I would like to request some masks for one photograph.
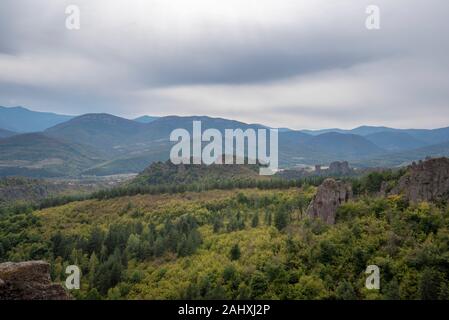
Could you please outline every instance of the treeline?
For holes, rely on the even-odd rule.
[[[283,179],[279,178],[267,179],[229,179],[213,181],[201,183],[177,184],[154,185],[138,184],[134,184],[108,189],[101,190],[88,194],[72,195],[53,197],[45,199],[36,204],[24,204],[4,206],[0,206],[0,215],[6,212],[16,212],[14,213],[26,212],[59,206],[78,201],[91,200],[102,200],[142,194],[158,195],[159,194],[177,194],[187,192],[202,192],[212,190],[227,190],[256,188],[261,190],[284,189],[296,187],[313,186],[318,186],[327,178],[319,176],[313,176],[297,179]],[[343,177],[340,179],[352,184],[354,195],[371,195],[380,192],[384,184],[384,191],[389,192],[397,185],[398,179],[406,173],[405,169],[398,170],[386,170],[373,172],[360,177]]]
[[[391,170],[393,169],[372,172],[363,176],[359,178],[354,179],[350,179],[353,187],[353,191],[355,195],[361,195],[366,194],[370,195],[378,193],[384,189],[383,191],[387,193],[391,191],[397,184],[400,178],[406,173],[406,168],[395,170]]]
[[[166,194],[177,194],[187,192],[202,192],[212,190],[222,190],[245,189],[256,188],[261,190],[282,189],[309,186],[318,186],[324,181],[325,177],[309,177],[295,180],[273,179],[262,180],[252,179],[234,179],[204,183],[163,185],[131,185],[100,190],[89,194],[72,195],[53,197],[45,199],[36,204],[27,204],[0,206],[0,215],[6,212],[13,212],[18,213],[31,211],[60,206],[73,202],[89,200],[100,200],[117,198],[127,196],[142,195],[147,194],[151,195]]]

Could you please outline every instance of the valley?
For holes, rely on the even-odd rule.
[[[49,122],[43,122],[41,126],[44,130],[38,133],[13,133],[4,128],[0,137],[0,176],[26,176],[36,178],[78,178],[84,176],[105,176],[119,174],[135,174],[140,172],[153,162],[168,160],[171,148],[175,144],[169,140],[170,134],[174,129],[185,129],[192,134],[192,121],[201,121],[205,130],[209,128],[216,128],[224,135],[224,129],[254,129],[267,128],[261,125],[248,124],[232,120],[206,117],[183,117],[173,116],[144,118],[145,121],[130,120],[107,114],[86,114],[63,121],[59,116]],[[449,156],[449,128],[430,130],[409,130],[366,126],[350,130],[332,129],[317,131],[300,131],[287,129],[279,131],[279,164],[282,169],[290,169],[300,166],[328,165],[335,161],[348,161],[353,166],[358,168],[403,166],[427,157]],[[16,111],[4,107],[1,111],[5,114],[9,111],[14,115]],[[31,119],[33,112],[28,110],[26,119]],[[48,124],[56,121],[62,121],[54,126]],[[40,113],[37,113],[35,121],[39,122]]]
[[[260,165],[174,164],[167,159],[171,146],[169,135],[174,128],[190,129],[193,121],[201,120],[207,129],[264,128],[231,120],[205,117],[163,117],[133,121],[105,114],[88,114],[68,120],[37,133],[14,134],[0,139],[0,205],[0,262],[22,262],[38,264],[57,286],[65,282],[67,266],[76,266],[82,273],[79,290],[58,290],[53,293],[61,299],[99,300],[136,299],[271,299],[296,300],[449,299],[448,255],[449,249],[449,163],[447,158],[429,158],[429,155],[446,156],[449,151],[444,129],[404,132],[394,129],[365,127],[346,132],[304,132],[285,129],[279,132],[281,172],[273,176],[259,176]],[[381,290],[370,290],[365,287],[367,265],[377,265],[381,271]],[[27,263],[17,265],[3,264],[3,268],[27,268]],[[7,298],[18,293],[12,290],[2,292]],[[12,281],[9,286],[23,285]]]

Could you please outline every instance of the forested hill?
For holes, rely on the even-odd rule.
[[[380,198],[367,195],[342,205],[338,211],[335,225],[327,225],[319,219],[309,219],[304,212],[315,191],[313,187],[284,190],[221,190],[174,194],[125,196],[112,199],[81,201],[33,212],[1,212],[0,217],[0,261],[19,261],[43,259],[50,262],[52,278],[57,282],[63,282],[66,277],[65,266],[74,264],[80,266],[83,275],[81,289],[71,292],[78,299],[449,299],[448,253],[449,249],[449,213],[447,205],[424,202],[411,205],[398,196]],[[369,290],[365,289],[366,267],[373,264],[381,269],[381,290]]]
[[[259,165],[250,165],[246,164],[242,165],[235,164],[223,165],[214,164],[210,165],[200,164],[202,165],[190,164],[185,164],[175,165],[170,161],[158,162],[152,164],[134,179],[131,185],[170,185],[181,184],[186,185],[195,183],[200,184],[205,184],[213,182],[218,183],[232,180],[232,181],[248,179],[258,180],[265,178],[259,175]]]

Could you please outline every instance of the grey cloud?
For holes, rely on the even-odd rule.
[[[371,1],[345,0],[337,3],[321,0],[307,2],[263,0],[259,2],[262,8],[216,3],[223,6],[223,13],[206,2],[194,1],[208,9],[193,8],[183,11],[175,6],[165,5],[165,1],[98,1],[2,0],[0,4],[0,63],[16,59],[18,68],[0,71],[0,105],[19,104],[55,111],[74,113],[99,111],[131,116],[143,113],[161,114],[168,113],[187,114],[198,113],[227,116],[267,122],[278,118],[281,126],[308,126],[305,116],[316,121],[315,128],[323,125],[343,126],[376,121],[382,125],[402,113],[402,120],[394,120],[398,125],[419,122],[422,109],[439,110],[440,116],[435,122],[449,121],[444,111],[449,85],[449,71],[447,59],[449,44],[444,31],[449,29],[449,22],[445,17],[449,4],[444,0],[418,1],[376,1],[381,8],[381,30],[370,32],[364,28],[365,8]],[[359,104],[347,104],[346,95],[330,89],[335,81],[345,89],[350,85],[364,83],[363,91],[383,92],[384,96],[372,102],[368,96],[363,104],[363,92],[348,92]],[[82,29],[71,33],[64,28],[64,6],[78,3],[82,11]],[[318,108],[321,102],[314,105],[304,104],[301,95],[294,96],[295,88],[308,94],[308,100],[328,98],[325,109]],[[317,78],[335,71],[344,74],[318,84],[326,89],[321,93],[317,88]],[[35,66],[19,68],[22,59],[35,61]],[[421,126],[431,126],[432,117],[424,117]],[[291,95],[290,100],[275,96],[279,93]],[[365,65],[375,65],[374,69],[357,68]],[[392,61],[402,66],[398,68],[384,61]],[[267,100],[261,92],[272,92]],[[340,116],[352,110],[351,116]],[[260,90],[253,90],[251,86],[260,86]],[[352,74],[349,81],[344,73]],[[201,89],[208,97],[202,98]],[[294,81],[301,77],[299,84]]]

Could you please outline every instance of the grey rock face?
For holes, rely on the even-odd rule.
[[[449,199],[449,158],[438,158],[436,159],[430,159],[422,162],[412,164],[408,169],[407,173],[399,180],[398,186],[392,190],[391,194],[402,194],[408,200],[415,203],[425,201],[432,201],[444,199]]]
[[[0,300],[69,300],[70,296],[65,291],[61,285],[51,283],[50,276],[50,265],[43,261],[30,261],[17,263],[8,262],[0,264]]]
[[[316,217],[320,218],[324,221],[329,224],[334,224],[335,220],[336,212],[339,206],[344,203],[351,199],[353,195],[352,190],[352,185],[332,179],[326,179],[318,189],[316,194],[309,207],[307,211],[308,216],[316,218]]]
[[[332,175],[349,175],[353,172],[349,165],[350,164],[346,161],[340,162],[336,161],[331,163],[328,172]]]

